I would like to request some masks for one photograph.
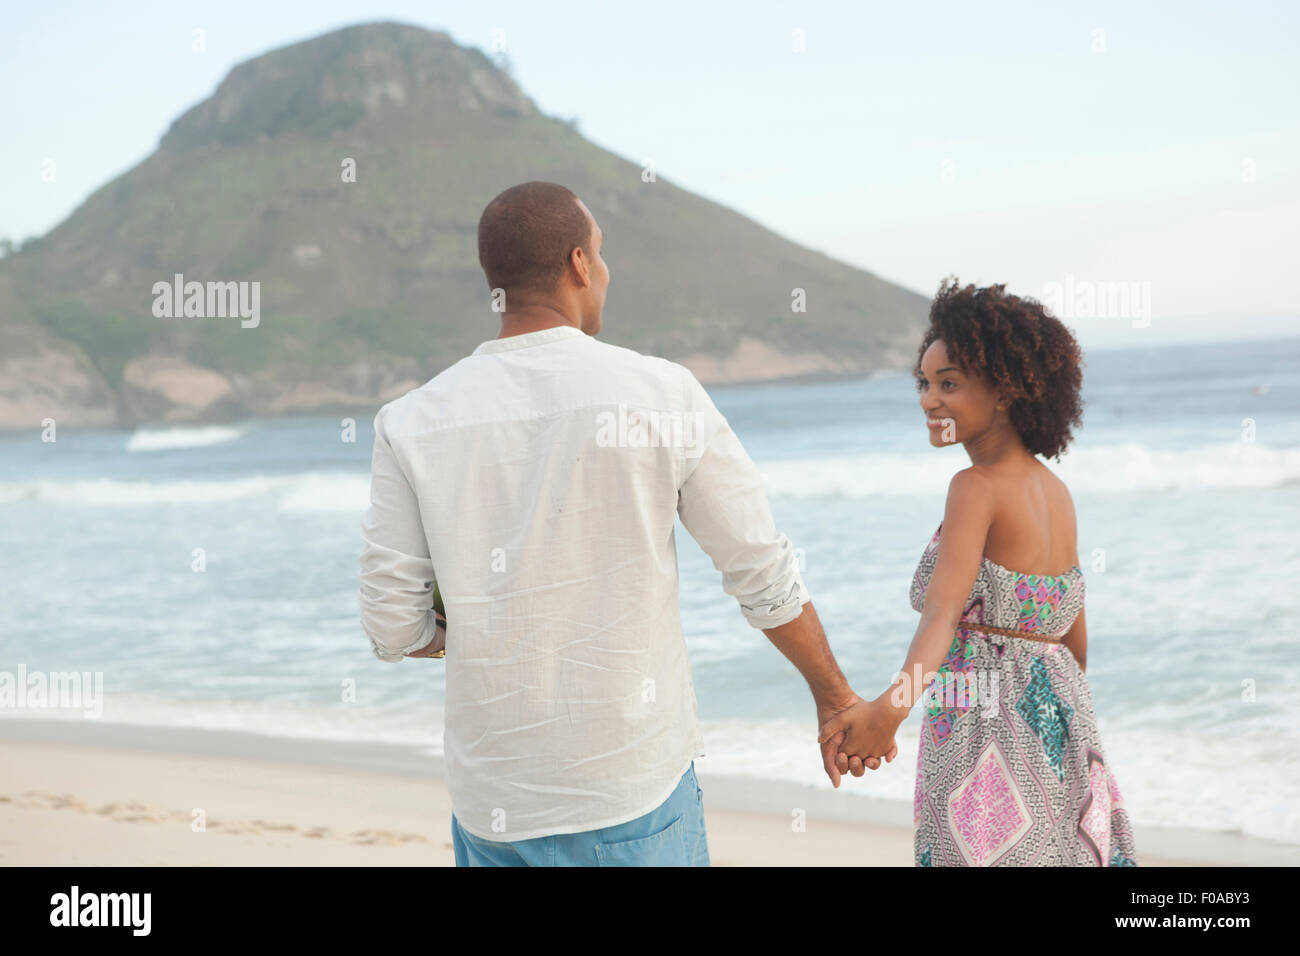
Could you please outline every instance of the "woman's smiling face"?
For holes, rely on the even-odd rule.
[[[962,370],[950,356],[943,340],[936,340],[926,350],[922,357],[917,383],[920,405],[925,414],[931,444],[937,447],[970,440],[986,431],[995,421],[997,397],[981,376]]]

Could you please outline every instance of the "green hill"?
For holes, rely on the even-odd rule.
[[[749,219],[664,181],[643,183],[640,167],[589,143],[566,121],[542,115],[506,72],[481,53],[423,28],[383,22],[352,27],[269,53],[235,67],[211,97],[176,119],[151,157],[100,189],[53,231],[0,263],[0,427],[33,428],[47,415],[71,425],[203,420],[340,408],[362,411],[422,382],[497,332],[476,250],[476,222],[486,202],[506,187],[532,178],[562,182],[581,196],[605,230],[612,278],[601,339],[686,362],[707,383],[860,373],[909,361],[927,310],[923,297],[782,239]],[[237,318],[155,318],[153,287],[179,273],[188,281],[260,282],[260,324],[242,329]],[[807,312],[790,310],[794,288],[806,289]],[[344,162],[355,161],[356,182],[344,182]]]

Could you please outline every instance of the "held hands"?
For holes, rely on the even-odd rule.
[[[852,700],[835,707],[819,708],[819,717],[822,721],[818,741],[822,750],[824,767],[834,786],[838,789],[840,777],[849,773],[859,778],[868,769],[879,769],[881,757],[888,763],[897,755],[896,732],[906,714],[893,707],[882,697],[870,702],[853,695]]]

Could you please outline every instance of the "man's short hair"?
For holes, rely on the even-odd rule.
[[[494,198],[483,211],[478,227],[479,260],[487,279],[489,289],[504,289],[507,293],[527,291],[546,294],[554,292],[567,266],[572,249],[580,246],[590,254],[591,222],[579,205],[577,194],[556,183],[533,181],[511,187]]]

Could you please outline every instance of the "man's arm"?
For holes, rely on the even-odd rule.
[[[819,728],[837,715],[851,710],[863,701],[851,689],[835,662],[813,604],[809,601],[798,618],[776,628],[764,629],[764,633],[806,678],[815,701]],[[819,742],[825,771],[837,788],[843,771],[838,760],[838,748],[846,735],[841,733]],[[879,768],[879,757],[870,757],[865,762],[866,767],[873,770]],[[896,754],[896,746],[884,755],[890,763]]]
[[[793,547],[785,535],[777,532],[759,472],[726,421],[692,373],[682,367],[685,386],[689,437],[682,450],[683,477],[678,490],[678,512],[683,524],[722,574],[723,590],[737,600],[746,619],[754,628],[776,628],[797,618],[809,598],[800,574]]]
[[[748,623],[761,630],[805,677],[817,705],[819,725],[859,701],[835,661],[803,582],[792,545],[785,535],[777,532],[759,472],[720,412],[692,374],[684,370],[687,412],[694,442],[684,449],[684,480],[679,489],[678,512],[684,525],[722,574],[724,591],[736,598]],[[833,747],[823,747],[823,758],[828,774],[838,786]]]
[[[360,562],[360,586],[358,591],[361,625],[377,658],[387,662],[398,662],[431,644],[437,631],[432,611],[434,571],[421,521],[418,502],[384,432],[383,410],[375,417],[375,435],[372,465],[370,505],[360,529],[365,543]]]

